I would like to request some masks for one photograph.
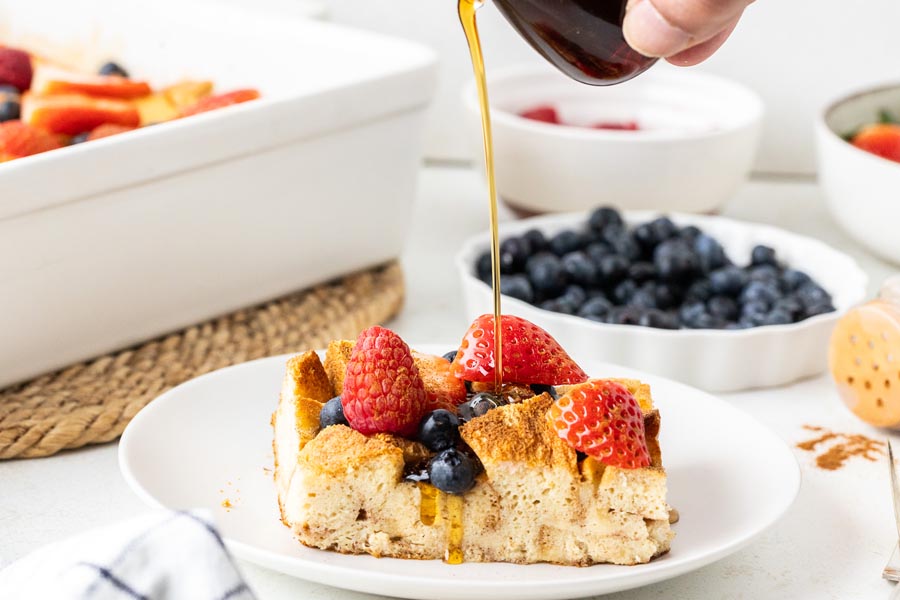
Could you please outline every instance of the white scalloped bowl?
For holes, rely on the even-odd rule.
[[[768,226],[746,223],[720,217],[668,213],[679,226],[696,225],[720,241],[731,258],[740,264],[756,244],[770,245],[792,267],[805,271],[832,294],[837,311],[790,325],[766,326],[745,330],[663,330],[634,326],[605,324],[545,310],[504,295],[504,313],[516,314],[545,328],[572,354],[615,363],[672,378],[709,391],[724,392],[782,385],[823,372],[827,364],[827,350],[832,329],[841,315],[865,297],[867,277],[853,259],[817,240]],[[489,233],[482,233],[467,240],[456,257],[467,313],[470,318],[493,311],[491,288],[474,275],[476,257],[489,247]],[[501,240],[535,227],[547,234],[584,225],[587,213],[571,213],[532,218],[500,225]],[[627,212],[626,221],[632,226],[660,215],[660,212]]]

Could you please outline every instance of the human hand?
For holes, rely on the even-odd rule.
[[[682,66],[689,66],[701,62],[710,56],[723,44],[737,24],[744,10],[754,0],[629,0],[623,25],[625,38],[634,49],[647,56],[664,57],[671,63]]]

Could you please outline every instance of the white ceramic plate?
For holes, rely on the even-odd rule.
[[[270,419],[280,388],[286,357],[272,357],[217,371],[183,384],[156,399],[136,416],[124,433],[119,448],[120,467],[127,482],[147,504],[177,509],[201,507],[212,511],[230,549],[238,557],[298,577],[338,587],[382,595],[424,599],[545,599],[581,597],[628,589],[656,582],[705,566],[741,548],[775,522],[792,504],[800,485],[799,467],[785,443],[748,415],[718,399],[684,385],[620,368],[585,362],[581,365],[591,374],[638,376],[651,384],[662,417],[661,444],[669,481],[669,502],[681,512],[671,552],[649,564],[630,567],[604,565],[582,568],[549,565],[469,564],[453,566],[437,561],[412,561],[343,555],[300,546],[279,520],[273,481]],[[442,354],[447,347],[422,346],[418,349]],[[221,506],[226,497],[234,506],[229,511]]]
[[[765,225],[712,216],[667,213],[679,226],[696,225],[720,241],[731,259],[741,265],[749,263],[751,249],[759,243],[775,248],[779,258],[792,267],[805,271],[832,294],[836,311],[792,324],[740,330],[665,330],[594,322],[578,317],[544,310],[513,298],[504,297],[504,311],[527,319],[550,331],[568,352],[601,361],[619,364],[675,379],[711,392],[730,392],[753,388],[779,386],[823,372],[827,365],[827,350],[833,326],[845,311],[863,300],[866,292],[867,276],[852,258],[815,239]],[[491,289],[474,275],[476,257],[489,248],[489,234],[485,232],[467,239],[456,258],[467,315],[472,318],[493,310]],[[530,218],[500,225],[500,240],[537,228],[549,236],[565,229],[584,229],[587,213],[569,213]],[[630,211],[624,215],[631,227],[661,215],[656,211]]]

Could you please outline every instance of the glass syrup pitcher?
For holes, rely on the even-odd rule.
[[[627,0],[492,0],[498,9],[527,42],[551,63],[571,78],[589,85],[612,85],[629,80],[643,72],[655,63],[656,59],[643,56],[628,45],[624,37],[622,27]]]

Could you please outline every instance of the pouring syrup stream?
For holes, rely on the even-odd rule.
[[[494,356],[495,390],[498,394],[502,387],[502,338],[498,216],[496,185],[494,174],[494,164],[491,121],[484,63],[476,20],[476,10],[484,4],[484,0],[458,0],[458,13],[466,38],[472,61],[479,101],[482,127],[486,175],[488,186],[490,212],[492,283],[494,318]]]

